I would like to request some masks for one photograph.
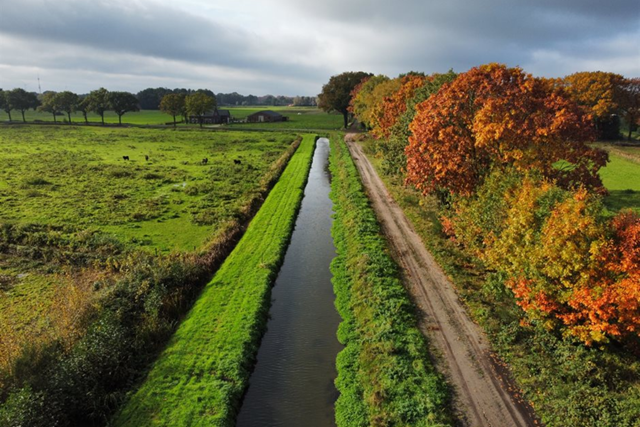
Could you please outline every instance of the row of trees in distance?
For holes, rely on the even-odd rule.
[[[69,91],[58,92],[48,91],[38,95],[20,88],[7,91],[0,90],[0,109],[4,110],[12,121],[11,111],[21,111],[23,123],[26,122],[25,112],[31,109],[51,113],[55,123],[58,115],[66,114],[68,122],[71,125],[71,114],[79,111],[83,114],[85,123],[88,123],[88,113],[92,112],[100,116],[103,125],[105,112],[112,111],[118,115],[119,123],[122,124],[122,116],[128,112],[139,111],[140,107],[138,99],[133,93],[118,91],[109,91],[103,88],[92,91],[86,95],[79,95]],[[175,125],[177,116],[182,116],[184,121],[187,122],[187,115],[201,116],[216,107],[216,97],[209,91],[189,91],[185,93],[169,93],[162,98],[159,106],[162,111],[172,116]]]
[[[317,106],[316,97],[304,96],[294,96],[296,97],[267,95],[261,96],[249,95],[245,96],[236,92],[215,94],[209,90],[200,90],[194,91],[182,88],[171,89],[159,87],[160,88],[148,88],[136,93],[142,110],[156,110],[160,109],[160,103],[164,96],[171,94],[179,94],[188,95],[194,92],[202,92],[216,99],[217,105],[222,106],[239,106],[258,105],[281,106]]]
[[[640,122],[640,79],[602,72],[579,72],[561,79],[536,78],[520,69],[497,64],[487,64],[458,75],[452,72],[427,76],[414,72],[394,78],[349,72],[331,78],[320,95],[321,107],[342,112],[346,117],[352,113],[375,137],[388,172],[399,175],[424,194],[435,194],[441,202],[443,230],[495,275],[522,310],[522,320],[555,330],[589,344],[636,337],[640,331],[640,217],[632,211],[622,211],[614,216],[603,204],[602,195],[607,193],[597,172],[609,161],[607,153],[589,144],[599,138],[618,137],[615,119],[621,117],[632,132]]]

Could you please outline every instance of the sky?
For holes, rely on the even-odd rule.
[[[483,63],[496,62],[519,67],[536,76],[559,77],[579,71],[609,71],[632,77],[640,77],[640,5],[637,0],[295,0],[180,0],[0,0],[0,88],[7,89],[18,87],[38,92],[38,77],[42,90],[70,90],[81,94],[100,87],[137,92],[148,87],[208,88],[217,93],[235,91],[245,95],[317,95],[331,76],[346,71],[364,71],[393,77],[409,71],[444,72],[450,69],[460,73]]]

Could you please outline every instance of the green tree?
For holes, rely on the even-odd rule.
[[[57,98],[56,100],[57,93],[52,91],[47,91],[42,95],[41,100],[41,104],[38,108],[39,111],[50,113],[53,115],[54,120],[57,124],[57,119],[56,115],[60,112],[60,110],[57,104]]]
[[[364,78],[372,76],[372,74],[359,71],[361,72],[345,72],[338,75],[332,76],[327,84],[323,85],[322,91],[319,95],[319,101],[318,106],[323,110],[327,112],[337,111],[343,115],[345,129],[348,125],[349,117],[349,107],[353,90]]]
[[[185,107],[185,95],[181,94],[167,94],[161,99],[159,107],[161,111],[172,116],[173,116],[174,128],[176,127],[176,116],[183,114]]]
[[[71,124],[71,114],[77,110],[78,106],[78,95],[72,92],[68,91],[64,91],[56,94],[56,103],[60,111],[67,113],[68,119],[68,123]]]
[[[36,109],[39,104],[36,94],[28,92],[21,88],[17,88],[7,92],[6,102],[10,105],[11,109],[19,110],[21,112],[23,120],[26,124],[25,112],[30,109]]]
[[[202,127],[203,121],[203,117],[206,112],[215,108],[216,106],[216,102],[215,98],[208,95],[202,92],[196,92],[196,93],[186,96],[185,103],[187,112],[191,115],[197,116],[199,120],[200,127]]]
[[[116,91],[109,93],[109,104],[111,108],[118,116],[120,126],[122,123],[121,118],[125,113],[133,111],[140,111],[139,104],[137,97],[131,93],[125,92]]]
[[[88,124],[88,112],[91,111],[90,108],[90,100],[87,95],[77,102],[76,109],[82,113],[84,118],[85,124]]]
[[[9,117],[9,119],[11,119],[10,114],[10,110],[7,111],[6,107],[7,107],[6,99],[5,96],[6,92],[1,89],[0,90],[0,109],[8,113]]]
[[[106,88],[102,88],[90,92],[86,99],[87,105],[88,110],[100,115],[102,124],[104,125],[104,113],[109,110],[110,106],[109,92]]]

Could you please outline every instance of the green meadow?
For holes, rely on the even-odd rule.
[[[4,166],[0,169],[0,218],[2,222],[69,225],[98,230],[114,235],[126,243],[161,251],[194,249],[215,235],[218,226],[239,216],[240,212],[258,191],[263,176],[295,138],[290,135],[232,132],[200,132],[128,128],[12,126],[0,128],[0,157]],[[201,164],[204,158],[208,159],[207,164]]]
[[[606,206],[611,210],[616,212],[624,208],[630,208],[640,213],[640,147],[615,147],[607,146],[605,147],[609,152],[610,161],[605,168],[600,169],[600,176],[609,193],[605,200]]]

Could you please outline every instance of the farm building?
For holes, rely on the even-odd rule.
[[[208,112],[201,116],[189,116],[189,122],[193,124],[199,124],[201,119],[203,124],[225,124],[230,122],[231,118],[230,111],[228,110],[220,110],[216,109]]]
[[[276,112],[269,110],[264,110],[252,114],[246,117],[246,121],[250,123],[265,122],[276,122],[287,121],[288,117],[282,115]]]

